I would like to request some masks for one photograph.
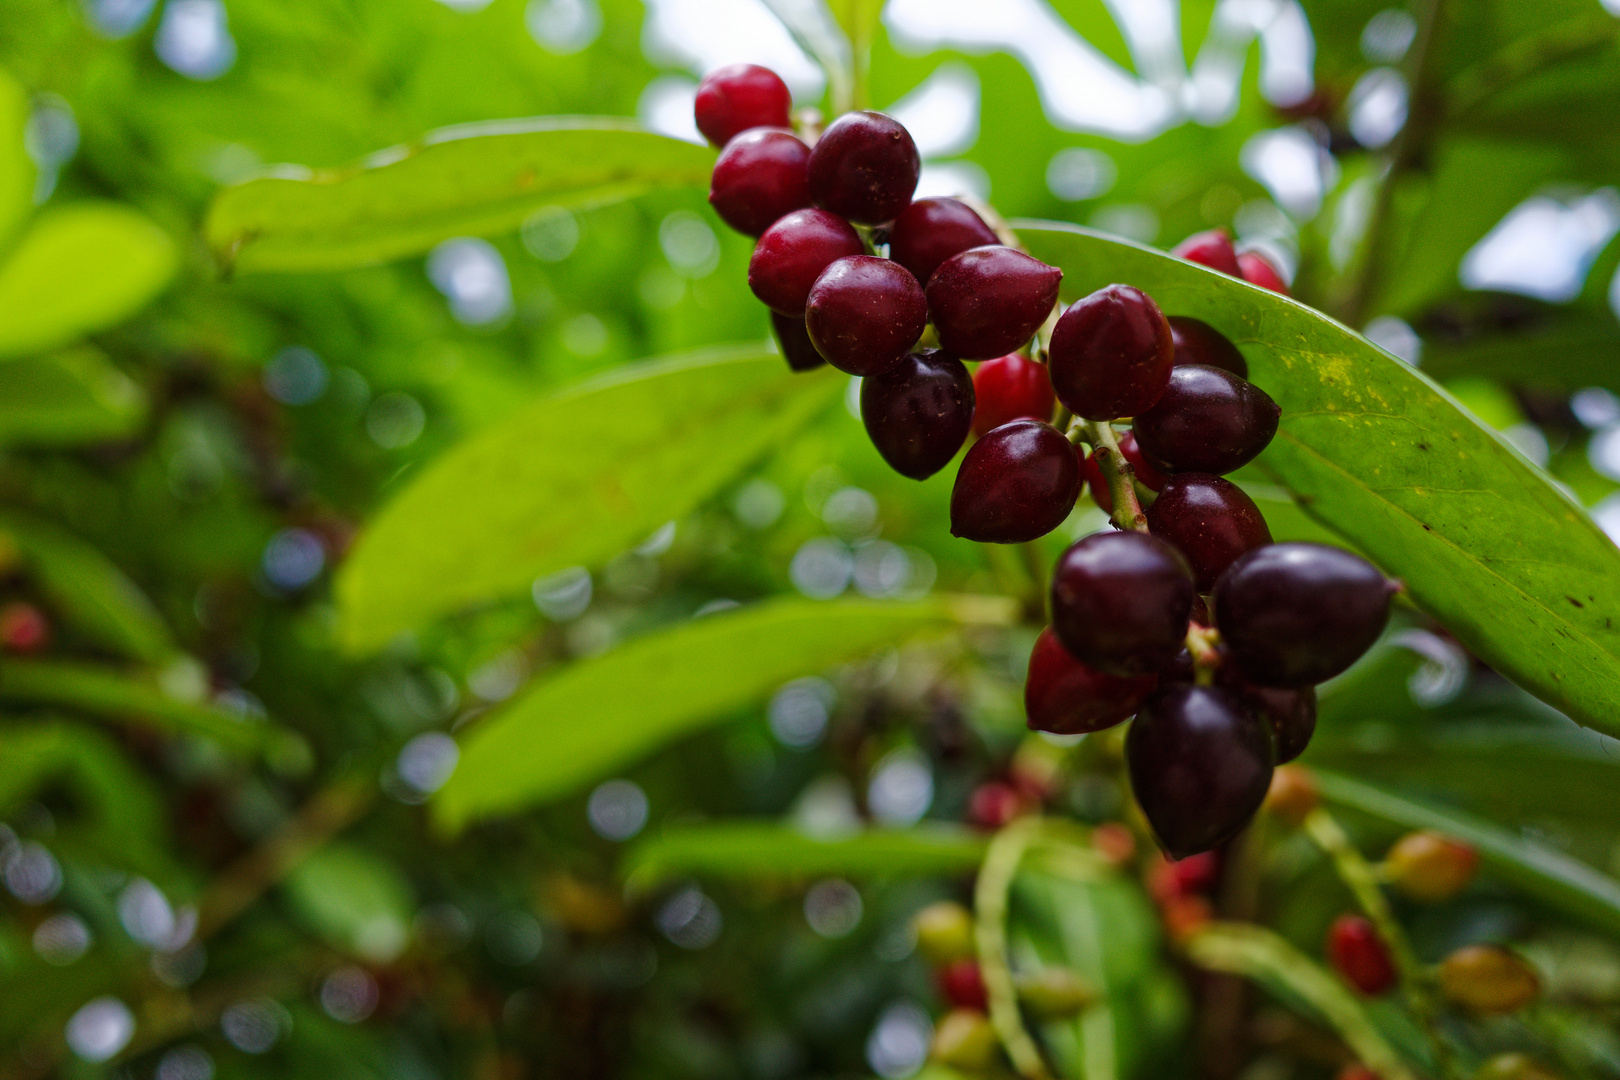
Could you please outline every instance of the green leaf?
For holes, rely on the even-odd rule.
[[[78,203],[43,212],[34,221],[0,268],[0,357],[51,349],[74,342],[85,335],[115,326],[142,308],[165,287],[177,267],[177,253],[171,238],[144,216],[116,204]]]
[[[278,738],[279,730],[262,722],[249,721],[209,706],[178,700],[163,693],[155,684],[97,665],[75,662],[10,659],[0,670],[0,700],[78,709],[114,720],[148,724],[164,731],[206,737],[233,751],[248,752],[264,747]]]
[[[388,962],[398,957],[407,943],[414,906],[411,887],[397,868],[363,848],[334,842],[312,853],[290,872],[282,885],[296,912],[310,928],[334,946],[372,962]]]
[[[716,156],[713,150],[639,129],[633,121],[596,117],[543,117],[458,126],[430,132],[418,142],[382,151],[353,167],[316,171],[289,166],[222,191],[212,207],[205,228],[207,241],[222,261],[239,272],[332,270],[376,263],[422,252],[448,237],[507,233],[544,206],[590,207],[622,200],[653,190],[706,185]]]
[[[1012,615],[1002,598],[941,599],[911,603],[782,599],[697,619],[634,641],[600,657],[576,663],[534,685],[506,707],[472,728],[463,740],[460,765],[435,800],[438,819],[450,828],[571,794],[675,740],[751,704],[790,679],[814,673],[925,631],[945,629],[966,621],[998,621]]]
[[[718,822],[672,826],[637,844],[626,857],[625,872],[632,888],[643,891],[668,878],[686,874],[767,879],[835,875],[854,877],[905,875],[955,874],[973,871],[984,855],[985,835],[955,826],[921,826],[907,830],[875,829],[833,838],[816,838],[776,822]]]
[[[345,641],[354,649],[379,647],[396,633],[462,607],[519,592],[540,575],[603,561],[642,540],[664,523],[690,512],[766,451],[784,442],[836,399],[845,383],[835,372],[793,377],[778,356],[748,346],[634,366],[539,400],[457,447],[433,464],[375,518],[363,534],[337,580]]]
[[[170,632],[146,596],[123,572],[92,545],[48,523],[13,513],[0,514],[0,532],[9,536],[28,565],[29,572],[56,610],[77,632],[129,658],[158,663],[171,658],[176,651]],[[0,385],[8,367],[0,367]]]
[[[146,416],[146,397],[139,387],[93,348],[82,347],[52,355],[20,358],[0,364],[0,445],[71,446],[131,436],[138,431]]]
[[[1620,882],[1567,855],[1514,834],[1463,812],[1388,792],[1364,782],[1322,770],[1315,770],[1322,796],[1330,802],[1409,829],[1433,829],[1472,845],[1495,875],[1549,905],[1611,933],[1620,933]]]
[[[1154,250],[1073,226],[1025,221],[1015,225],[1032,253],[1065,269],[1064,296],[1071,299],[1118,280],[1150,292],[1166,312],[1201,317],[1232,338],[1245,353],[1255,382],[1283,408],[1279,433],[1258,462],[1261,472],[1289,491],[1304,509],[1406,583],[1411,597],[1491,666],[1584,725],[1620,734],[1620,552],[1575,503],[1495,433],[1459,407],[1440,386],[1335,321],[1299,303]]]
[[[5,249],[17,227],[32,208],[35,185],[35,167],[25,148],[24,137],[30,109],[27,94],[4,70],[0,68],[0,252]]]
[[[1363,1006],[1346,985],[1272,931],[1256,925],[1218,921],[1197,932],[1187,943],[1187,954],[1194,963],[1213,970],[1242,975],[1261,982],[1307,1004],[1340,1035],[1362,1063],[1387,1080],[1414,1080],[1414,1073],[1383,1037]]]

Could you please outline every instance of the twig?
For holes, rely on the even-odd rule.
[[[1148,531],[1147,521],[1137,498],[1134,486],[1135,476],[1133,468],[1121,451],[1111,425],[1105,422],[1084,421],[1088,440],[1092,444],[1098,465],[1108,483],[1114,507],[1112,518],[1116,526],[1122,530]]]

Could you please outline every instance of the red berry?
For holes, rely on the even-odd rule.
[[[1217,883],[1220,871],[1220,857],[1215,851],[1207,851],[1178,860],[1163,858],[1151,869],[1148,884],[1150,893],[1161,906],[1176,898],[1210,892]]]
[[[1054,632],[1072,655],[1090,667],[1124,678],[1151,674],[1170,663],[1184,646],[1189,614],[1195,597],[1192,574],[1183,556],[1166,542],[1143,532],[1098,532],[1075,543],[1061,556],[1053,575],[1051,601]]]
[[[1391,598],[1399,588],[1363,558],[1327,545],[1294,542],[1268,545],[1239,556],[1218,580],[1212,594],[1212,612],[1232,661],[1247,678],[1263,686],[1300,687],[1321,683],[1347,669],[1376,641],[1387,623]]]
[[[1135,477],[1151,490],[1160,491],[1169,479],[1142,457],[1133,433],[1127,432],[1117,439],[1122,454],[1132,466]],[[1086,456],[1084,463],[1084,477],[1092,492],[1093,501],[1106,513],[1113,514],[1112,494],[1093,451]]]
[[[1219,368],[1200,365],[1186,365],[1173,368],[1166,390],[1152,408],[1135,416],[1132,427],[1143,456],[1167,472],[1186,471],[1220,474],[1231,472],[1252,460],[1269,444],[1277,429],[1280,409],[1267,393],[1242,378]]]
[[[970,795],[967,813],[967,820],[978,827],[990,830],[997,830],[1026,811],[1028,805],[1023,795],[1012,785],[997,780],[979,785]]]
[[[813,149],[809,165],[809,186],[816,205],[863,224],[874,225],[892,220],[909,205],[920,174],[920,157],[911,136],[899,122],[877,111],[850,112],[838,118],[824,132]]]
[[[981,363],[973,375],[976,398],[974,432],[980,436],[1015,419],[1029,419],[1050,422],[1055,405],[1055,397],[1045,365],[1030,359],[1019,353],[1010,354]]]
[[[1163,849],[1178,860],[1218,847],[1242,830],[1261,806],[1272,779],[1274,750],[1272,732],[1239,702],[1220,688],[1179,684],[1160,688],[1141,707],[1126,737],[1126,758],[1133,792]]]
[[[1345,914],[1335,920],[1328,933],[1327,950],[1331,962],[1346,981],[1363,994],[1371,996],[1383,994],[1395,986],[1397,977],[1393,962],[1387,948],[1370,921],[1360,916]]]
[[[1049,355],[1050,374],[1058,399],[1077,415],[1096,422],[1137,415],[1151,407],[1165,391],[1173,365],[1174,347],[1168,322],[1150,297],[1131,286],[1115,284],[1088,295],[1065,311],[1054,330]]]
[[[1290,288],[1269,260],[1257,252],[1250,251],[1238,255],[1237,260],[1241,276],[1248,282],[1286,296],[1290,295]]]
[[[834,214],[819,209],[801,209],[786,215],[770,226],[759,238],[749,264],[748,282],[755,295],[771,309],[785,315],[803,318],[808,294],[822,272],[833,262],[846,256],[862,254],[864,250],[860,237],[846,221]]]
[[[894,219],[889,231],[890,256],[915,275],[919,282],[925,285],[936,268],[947,259],[970,248],[1000,243],[997,235],[970,206],[953,198],[932,197],[914,201]]]
[[[1233,343],[1207,323],[1187,316],[1169,316],[1167,320],[1170,326],[1174,348],[1174,365],[1199,364],[1220,368],[1246,379],[1248,372],[1246,360]]]
[[[817,349],[836,369],[862,377],[879,374],[897,364],[922,334],[928,318],[923,290],[906,270],[891,260],[865,255],[849,255],[830,264],[814,282],[806,302],[806,326]]]
[[[995,429],[971,446],[961,465],[953,489],[950,506],[952,536],[984,543],[1019,543],[1034,540],[1060,525],[1073,507],[1082,487],[1079,461],[1072,443],[1052,425],[1032,420],[1016,420]]]
[[[734,64],[711,71],[700,83],[695,99],[694,110],[697,127],[712,144],[722,146],[745,130],[756,127],[788,127],[791,123],[791,94],[785,83],[770,69],[750,64]]]
[[[1217,674],[1217,683],[1241,699],[1258,718],[1270,724],[1277,746],[1276,764],[1282,765],[1297,759],[1307,747],[1315,730],[1317,714],[1317,697],[1314,687],[1291,689],[1264,687],[1248,682],[1231,664],[1221,666]]]
[[[10,652],[22,654],[35,653],[45,648],[51,637],[50,624],[43,612],[33,604],[21,601],[13,601],[0,608],[0,646]]]
[[[940,993],[953,1007],[976,1010],[980,1012],[986,1011],[988,1006],[987,993],[977,961],[972,959],[960,959],[938,969],[937,976]]]
[[[1230,236],[1225,229],[1215,229],[1189,236],[1172,250],[1173,255],[1212,268],[1236,277],[1243,276]]]
[[[804,320],[771,311],[770,317],[773,330],[785,359],[791,370],[800,372],[812,370],[825,364],[825,360],[816,349],[810,337]]]
[[[810,149],[790,131],[773,128],[756,128],[743,132],[727,143],[712,172],[709,201],[721,218],[738,232],[757,237],[786,213],[810,206],[807,173]]]
[[[972,379],[961,361],[939,350],[925,350],[906,355],[897,366],[879,375],[863,379],[861,386],[861,411],[863,423],[875,447],[892,468],[911,479],[922,480],[943,468],[961,447],[971,427],[974,399]]]
[[[926,285],[928,306],[943,348],[963,358],[983,360],[1009,353],[1025,344],[1046,319],[1056,301],[1062,271],[1014,249],[994,244],[964,250],[941,263]]]
[[[1273,541],[1263,516],[1253,500],[1240,488],[1218,476],[1202,473],[1182,473],[1171,477],[1145,514],[1151,532],[1173,544],[1187,559],[1193,571],[1197,592],[1207,593],[1230,564],[1244,553]]]
[[[1119,678],[1092,669],[1073,657],[1048,626],[1042,631],[1031,654],[1024,692],[1027,722],[1030,729],[1062,734],[1087,733],[1113,727],[1132,716],[1157,683],[1152,674],[1133,678]]]

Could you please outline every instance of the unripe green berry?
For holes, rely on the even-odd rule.
[[[1423,830],[1403,836],[1386,855],[1384,869],[1386,879],[1395,890],[1415,900],[1432,903],[1447,900],[1464,890],[1473,878],[1480,859],[1475,849],[1435,831]]]
[[[1097,994],[1091,986],[1070,969],[1063,967],[1050,967],[1018,977],[1017,990],[1022,1004],[1038,1018],[1050,1020],[1064,1019],[1078,1014],[1097,1000]]]
[[[940,901],[924,908],[916,914],[913,921],[918,948],[928,960],[938,966],[974,956],[975,952],[973,923],[971,913],[960,904],[950,901]]]
[[[1540,994],[1540,980],[1534,969],[1517,954],[1499,946],[1473,945],[1458,950],[1447,957],[1440,966],[1440,986],[1446,998],[1456,1004],[1479,1014],[1503,1014],[1515,1011],[1534,1000]]]
[[[940,1021],[935,1030],[930,1056],[934,1061],[953,1068],[974,1072],[986,1070],[993,1062],[997,1045],[997,1038],[993,1028],[985,1014],[976,1010],[959,1008],[951,1011]]]
[[[1562,1080],[1557,1074],[1552,1072],[1524,1053],[1513,1052],[1495,1055],[1481,1064],[1474,1074],[1474,1080]]]

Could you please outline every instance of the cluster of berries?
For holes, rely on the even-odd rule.
[[[696,95],[697,126],[723,149],[712,174],[710,202],[727,224],[758,238],[747,275],[753,292],[769,307],[785,357],[795,370],[823,363],[861,378],[862,421],[881,456],[902,475],[923,480],[951,462],[972,430],[980,435],[962,459],[951,497],[952,534],[984,543],[1022,543],[1044,536],[1066,520],[1086,484],[1122,530],[1088,536],[1065,551],[1052,577],[1052,624],[1035,645],[1025,690],[1030,726],[1062,734],[1097,731],[1137,715],[1126,746],[1135,794],[1164,849],[1179,858],[1219,846],[1246,825],[1266,794],[1275,763],[1298,756],[1315,726],[1315,685],[1345,671],[1383,632],[1395,586],[1359,557],[1321,544],[1275,544],[1256,504],[1224,476],[1254,459],[1277,432],[1280,408],[1248,380],[1243,354],[1216,329],[1194,318],[1166,318],[1152,298],[1130,285],[1110,284],[1056,314],[1061,272],[1004,243],[974,208],[950,198],[913,199],[921,166],[915,144],[901,124],[875,111],[841,115],[808,144],[791,130],[790,94],[774,72],[737,64],[708,75]],[[1213,231],[1184,241],[1176,254],[1267,287],[1286,290],[1274,268],[1255,252],[1237,254],[1225,232]],[[917,347],[930,332],[938,348]],[[984,361],[972,376],[963,361]]]

